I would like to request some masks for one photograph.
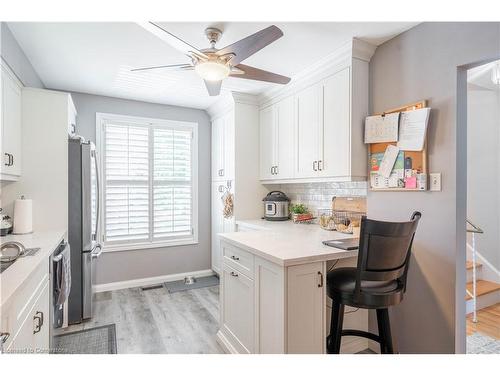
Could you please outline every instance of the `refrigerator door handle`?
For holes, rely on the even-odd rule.
[[[101,255],[102,251],[102,246],[99,244],[97,244],[92,251],[91,254],[92,259],[98,258]]]
[[[94,234],[95,232],[95,236],[94,240],[97,240],[99,224],[101,204],[100,203],[101,198],[100,189],[100,173],[97,158],[97,153],[95,149],[93,152],[93,157],[95,165],[96,177],[96,218],[95,229]]]

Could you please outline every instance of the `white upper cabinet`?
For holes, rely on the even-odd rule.
[[[2,93],[1,114],[1,153],[0,180],[17,180],[21,175],[21,165],[22,105],[22,85],[8,68],[2,62],[1,73],[1,87]]]
[[[275,113],[275,106],[270,106],[260,111],[260,178],[264,180],[273,179],[274,175],[274,170],[276,158],[275,157],[276,130],[275,121],[276,114]]]
[[[320,142],[321,151],[317,167],[319,176],[331,176],[335,177],[350,176],[350,96],[349,73],[350,69],[346,68],[325,80],[322,85],[323,105],[323,121],[321,134],[322,142]],[[363,158],[366,156],[362,154],[355,157]]]
[[[318,162],[320,158],[320,146],[322,142],[322,136],[320,132],[322,124],[322,118],[321,114],[322,106],[322,85],[316,84],[305,89],[297,94],[296,102],[297,108],[297,135],[296,144],[297,162],[296,177],[301,178],[313,177],[317,175],[318,167]]]
[[[289,97],[261,110],[261,181],[268,182],[276,180],[285,183],[327,181],[345,181],[366,179],[367,171],[366,147],[363,142],[364,119],[368,112],[368,62],[353,58],[349,65],[338,69],[319,81],[295,92],[294,96],[295,100]]]
[[[228,113],[216,119],[212,123],[212,181],[230,180],[234,178],[234,113],[230,110]]]
[[[260,176],[261,180],[273,180],[289,178],[293,178],[294,168],[294,149],[295,117],[294,98],[291,96],[260,111]]]
[[[277,161],[275,171],[275,176],[279,179],[293,178],[294,174],[294,144],[295,122],[295,115],[294,98],[292,96],[280,101],[277,105],[277,131],[275,145],[276,155]]]

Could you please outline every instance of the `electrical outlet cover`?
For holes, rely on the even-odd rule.
[[[441,173],[430,173],[430,190],[433,191],[441,191]]]

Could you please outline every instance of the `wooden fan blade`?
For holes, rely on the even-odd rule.
[[[291,78],[281,75],[249,66],[240,64],[235,67],[244,72],[244,74],[238,73],[231,73],[230,76],[236,78],[241,78],[262,81],[282,84],[286,84],[290,82]]]
[[[283,32],[276,26],[273,25],[236,42],[216,52],[218,56],[230,54],[235,55],[229,60],[231,65],[235,66],[239,64],[239,63],[268,45],[283,36]]]
[[[210,81],[204,80],[207,90],[210,96],[218,96],[220,93],[222,81]]]
[[[196,48],[172,34],[160,26],[153,22],[143,22],[138,24],[139,25],[156,36],[181,52],[185,54],[190,57],[195,56],[201,59],[208,59],[208,56],[203,53]]]
[[[171,65],[167,65],[148,67],[131,69],[131,72],[142,71],[152,70],[156,69],[160,69],[181,70],[190,70],[194,69],[194,66],[190,64],[175,64]]]

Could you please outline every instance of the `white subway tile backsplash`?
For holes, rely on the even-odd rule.
[[[349,196],[360,196],[365,197],[367,194],[367,181],[357,181],[353,182],[335,182],[313,183],[303,183],[291,184],[273,185],[272,190],[282,190],[291,199],[292,203],[301,203],[306,205],[312,212],[316,212],[318,209],[331,208],[331,201],[334,196],[344,197]]]

